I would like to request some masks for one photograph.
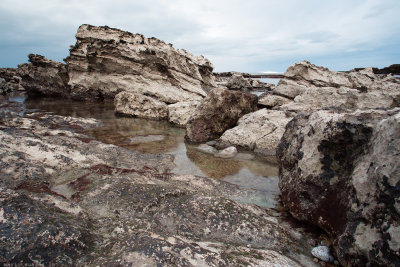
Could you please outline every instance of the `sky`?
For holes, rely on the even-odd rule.
[[[307,60],[316,65],[327,67],[332,70],[348,70],[358,67],[372,66],[381,68],[393,64],[400,64],[400,0],[263,0],[152,0],[148,1],[128,0],[0,0],[0,67],[15,67],[20,63],[27,62],[27,54],[32,53],[40,54],[50,59],[61,61],[69,55],[69,46],[75,44],[75,34],[80,24],[89,24],[99,26],[105,25],[134,33],[140,33],[148,37],[154,37],[173,44],[175,48],[183,48],[195,55],[203,55],[213,63],[215,71],[235,71],[255,73],[264,72],[283,72],[292,64],[302,60]]]

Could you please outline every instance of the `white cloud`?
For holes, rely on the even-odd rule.
[[[388,45],[394,46],[400,42],[400,1],[396,0],[344,0],[330,1],[308,0],[297,1],[293,0],[274,1],[250,0],[245,1],[233,0],[195,0],[167,0],[140,1],[118,0],[111,1],[101,0],[39,0],[35,1],[19,0],[1,0],[0,5],[0,33],[2,37],[2,47],[23,44],[33,46],[32,50],[51,50],[64,49],[74,42],[74,35],[78,26],[84,23],[95,25],[106,25],[134,32],[139,32],[149,37],[153,36],[174,44],[178,48],[184,48],[195,54],[203,54],[211,59],[217,70],[224,71],[229,70],[254,71],[273,68],[288,61],[292,63],[299,58],[322,58],[337,57],[345,54],[351,60],[351,54],[366,53],[371,50],[389,53],[382,48]],[[391,60],[399,62],[399,53],[391,51],[398,57]],[[349,62],[352,67],[357,66],[357,62]],[[370,62],[377,66],[383,62]],[[377,52],[372,59],[376,61]]]

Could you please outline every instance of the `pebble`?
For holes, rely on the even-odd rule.
[[[215,154],[216,157],[227,158],[231,158],[235,157],[238,152],[237,151],[236,147],[232,146],[229,147],[224,149]]]
[[[325,262],[333,262],[334,260],[333,256],[330,254],[329,249],[327,246],[317,246],[319,247],[314,247],[311,252],[313,256]]]

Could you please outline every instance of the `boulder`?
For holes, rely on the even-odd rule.
[[[289,123],[277,149],[277,154],[279,165],[279,184],[283,203],[295,218],[316,225],[325,231],[333,241],[334,251],[342,266],[400,266],[399,250],[400,246],[400,153],[400,108],[391,110],[368,110],[339,113],[323,110],[297,116]]]
[[[230,89],[235,90],[239,90],[248,88],[252,87],[251,83],[245,78],[244,78],[242,74],[238,73],[233,73],[231,77],[227,80],[227,84],[225,85]]]
[[[134,34],[105,26],[99,27],[84,24],[79,27],[76,36],[77,42],[70,50],[70,54],[65,60],[68,67],[69,82],[72,97],[82,99],[95,99],[112,98],[121,91],[128,91],[151,96],[168,104],[191,100],[200,100],[206,96],[208,90],[215,87],[214,77],[212,73],[213,67],[211,63],[202,56],[194,56],[186,51],[174,49],[171,44],[167,44],[155,38],[146,38],[140,34]]]
[[[281,96],[275,95],[270,93],[266,93],[264,94],[263,94],[259,97],[258,104],[269,108],[272,108],[276,106],[280,106],[291,102],[291,99]]]
[[[169,114],[168,121],[178,126],[185,127],[188,121],[195,111],[197,107],[200,103],[200,101],[183,101],[185,102],[180,102],[173,104],[168,105]]]
[[[69,97],[70,89],[68,83],[68,77],[66,65],[60,62],[50,60],[40,55],[32,54],[28,55],[30,63],[20,64],[18,67],[18,75],[22,77],[21,84],[26,90],[29,95],[39,95],[54,96]]]
[[[244,115],[238,122],[237,126],[224,132],[220,139],[221,141],[226,142],[265,154],[271,155],[275,155],[275,150],[285,130],[286,125],[293,117],[289,114],[284,113],[286,112],[264,109],[262,109],[255,112]]]
[[[130,116],[142,118],[153,119],[159,119],[159,120],[168,118],[168,106],[163,102],[157,100],[151,97],[146,96],[138,93],[128,92],[121,92],[115,96],[114,102],[115,108],[115,112],[120,115]]]
[[[248,113],[257,110],[257,96],[237,91],[232,91],[221,88],[212,89],[209,94],[198,107],[193,115],[189,120],[186,127],[186,140],[197,143],[205,142],[219,138],[226,130],[235,126],[239,118]]]

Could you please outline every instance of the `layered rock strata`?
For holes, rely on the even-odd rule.
[[[335,113],[331,111],[318,111],[311,114],[298,116],[288,124],[277,150],[279,165],[279,183],[283,203],[295,218],[314,224],[327,232],[332,239],[337,258],[343,266],[398,266],[400,262],[399,252],[400,246],[400,188],[400,108],[388,111],[378,110],[367,110],[348,113]]]
[[[197,108],[193,115],[189,120],[186,127],[186,140],[197,143],[209,141],[218,138],[227,130],[235,126],[240,117],[246,114],[257,110],[257,96],[237,91],[232,91],[221,88],[217,88],[212,90]]]
[[[69,97],[70,93],[70,88],[68,84],[68,77],[66,65],[60,62],[50,60],[40,55],[32,54],[28,55],[30,63],[20,64],[18,67],[18,74],[21,78],[21,85],[27,91],[28,95],[41,95],[50,96]]]
[[[212,72],[213,66],[208,60],[201,56],[196,57],[184,50],[175,50],[171,44],[167,44],[155,38],[146,38],[140,34],[134,34],[124,31],[107,27],[97,27],[84,24],[79,27],[76,36],[77,42],[70,50],[70,56],[65,59],[68,66],[69,84],[71,88],[71,94],[74,98],[85,99],[113,98],[118,92],[125,91],[146,95],[168,104],[191,100],[199,100],[206,96],[208,90],[215,86]]]

